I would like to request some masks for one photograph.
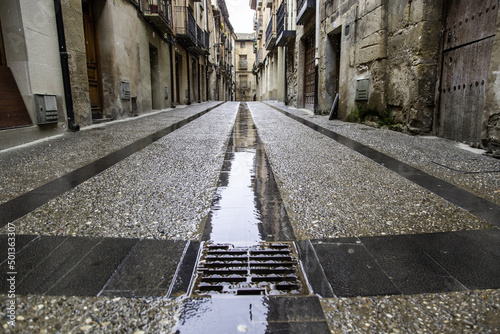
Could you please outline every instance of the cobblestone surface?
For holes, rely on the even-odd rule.
[[[472,229],[493,228],[489,224],[413,183],[340,144],[272,109],[261,104],[248,103],[275,174],[296,235],[298,239],[315,239],[360,236],[370,236],[398,234],[428,233]]]
[[[202,225],[211,204],[223,159],[226,144],[239,104],[227,103],[149,146],[15,222],[17,234],[135,237],[190,240],[199,239]],[[249,103],[260,137],[263,141],[296,235],[298,239],[317,239],[352,236],[370,236],[493,228],[481,220],[353,151],[262,104]],[[332,333],[500,333],[500,289],[417,295],[320,299]],[[183,299],[52,296],[16,296],[16,329],[6,324],[10,299],[1,294],[0,325],[5,333],[174,333]],[[8,200],[118,149],[143,137],[215,104],[208,103],[168,111],[125,122],[110,123],[80,133],[69,134],[20,149],[0,152],[0,202]],[[495,202],[499,203],[499,161],[458,148],[454,142],[433,138],[411,137],[399,133],[335,121],[328,121],[326,117],[312,116],[299,110],[288,110],[306,118]]]
[[[3,333],[132,333],[136,334],[153,333],[174,333],[182,304],[182,299],[152,298],[123,298],[89,297],[43,296],[20,296],[16,298],[16,313],[15,328],[7,324],[9,312],[6,308],[10,301],[5,295],[0,295],[2,307],[0,313],[0,321]]]
[[[428,294],[405,296],[385,296],[365,298],[344,298],[322,299],[321,302],[332,333],[500,333],[500,290],[486,290],[435,294]]]
[[[56,198],[16,221],[17,234],[55,235],[168,239],[184,240],[199,239],[201,232],[203,219],[207,216],[215,190],[224,157],[225,147],[236,116],[238,103],[228,103],[186,125],[78,186],[74,189]],[[5,226],[0,233],[6,233]]]
[[[328,120],[328,116],[313,115],[300,109],[290,108],[281,103],[275,102],[268,103],[352,139],[439,178],[477,195],[494,203],[500,204],[500,160],[483,155],[484,151],[471,149],[466,145],[442,138],[434,137],[413,136],[386,129],[377,129],[363,124],[349,123],[336,120]]]
[[[109,154],[155,132],[216,105],[221,102],[208,102],[183,108],[171,109],[137,118],[130,118],[123,121],[110,122],[84,128],[78,133],[68,133],[31,144],[21,149],[17,148],[0,151],[0,204],[38,187],[74,170]]]

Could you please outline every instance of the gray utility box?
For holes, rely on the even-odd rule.
[[[359,79],[358,81],[357,79],[356,93],[355,100],[358,101],[368,101],[369,79]]]
[[[34,96],[35,100],[35,104],[37,116],[37,124],[52,124],[58,122],[58,115],[57,100],[56,95],[51,95],[35,94]]]

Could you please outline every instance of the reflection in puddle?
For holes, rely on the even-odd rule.
[[[223,298],[194,298],[185,300],[181,317],[178,327],[178,332],[183,334],[194,333],[242,333],[246,332],[251,333],[265,333],[267,328],[267,316],[269,308],[264,297],[243,297],[233,298],[229,297]]]
[[[295,240],[284,206],[271,170],[262,144],[259,139],[256,129],[246,104],[242,103],[238,112],[235,124],[229,142],[219,184],[204,233],[203,240],[208,240],[218,243],[228,242],[239,245],[250,245],[265,241],[276,241]]]

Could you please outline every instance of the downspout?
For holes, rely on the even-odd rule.
[[[284,89],[284,104],[287,105],[288,105],[288,92],[287,73],[287,57],[288,49],[286,45],[284,48]]]
[[[200,67],[199,58],[198,56],[197,69],[197,73],[198,73],[197,77],[198,81],[198,103],[201,103],[201,78]]]
[[[61,67],[63,79],[63,83],[65,99],[67,118],[69,130],[73,132],[79,131],[80,126],[75,123],[74,114],[73,103],[71,89],[70,74],[68,62],[68,54],[66,46],[64,27],[62,12],[62,8],[60,0],[54,0],[55,15],[56,21],[60,55]]]
[[[316,8],[315,22],[316,26],[315,27],[315,80],[314,103],[314,112],[316,115],[319,111],[318,101],[318,97],[319,67],[319,55],[320,33],[320,0],[316,0],[316,5],[315,10]]]
[[[174,43],[172,39],[171,35],[169,35],[169,46],[170,66],[170,82],[171,86],[170,90],[171,94],[171,107],[173,108],[175,107],[174,96],[174,75],[173,62],[176,60],[172,58],[173,54],[173,46],[172,44]]]
[[[190,85],[190,72],[189,68],[190,58],[190,54],[188,50],[187,52],[187,77],[188,99],[187,104],[190,105],[191,103]]]

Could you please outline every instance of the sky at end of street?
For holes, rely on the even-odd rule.
[[[235,33],[253,33],[253,23],[254,11],[250,8],[249,4],[249,0],[226,0],[226,4],[229,14],[229,19],[234,29]]]

